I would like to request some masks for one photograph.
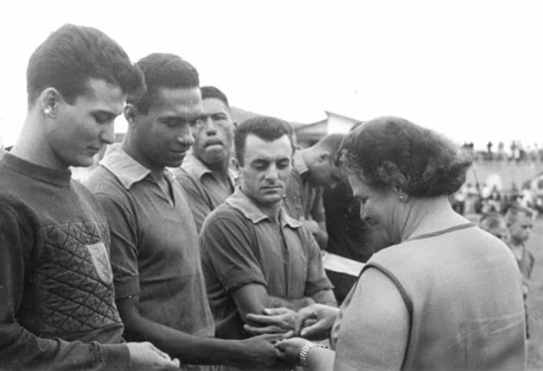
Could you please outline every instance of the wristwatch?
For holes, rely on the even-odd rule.
[[[309,342],[307,342],[302,348],[299,354],[299,363],[304,369],[308,367],[308,362],[307,358],[309,353],[311,349],[315,347],[329,349],[329,347],[320,344]]]

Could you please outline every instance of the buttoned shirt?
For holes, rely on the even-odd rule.
[[[203,223],[208,214],[227,199],[233,193],[235,186],[235,174],[230,170],[228,171],[227,184],[219,180],[215,174],[201,161],[190,153],[184,160],[181,168],[172,169],[172,171],[176,179],[181,185],[185,191],[198,231],[200,230]]]
[[[207,336],[214,336],[214,326],[205,291],[205,286],[202,274],[196,228],[182,189],[172,178],[168,171],[164,170],[164,176],[169,186],[169,194],[165,194],[149,170],[132,158],[118,145],[113,145],[108,151],[104,159],[87,180],[87,184],[96,195],[105,209],[111,231],[111,258],[117,300],[134,295],[140,295],[139,311],[143,317],[166,326],[191,334]]]
[[[235,193],[209,215],[205,222],[200,235],[203,268],[210,303],[217,325],[217,336],[229,338],[244,338],[248,336],[243,330],[243,323],[232,295],[235,290],[247,284],[260,284],[266,286],[269,295],[288,299],[299,299],[303,297],[309,297],[322,290],[333,289],[324,271],[320,250],[312,235],[301,222],[290,217],[281,208],[278,225],[257,207],[241,189],[237,188]]]

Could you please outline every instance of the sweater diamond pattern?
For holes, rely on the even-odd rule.
[[[107,226],[98,224],[94,222],[81,222],[61,225],[49,225],[41,228],[41,250],[42,258],[38,273],[41,314],[44,326],[43,331],[49,333],[74,333],[86,331],[90,331],[121,322],[114,302],[113,282],[103,282],[98,271],[99,267],[95,267],[91,254],[87,246],[107,240],[103,237],[108,235]]]

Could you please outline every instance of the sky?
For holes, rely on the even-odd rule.
[[[364,121],[384,114],[399,116],[446,135],[458,143],[473,142],[477,148],[485,148],[487,141],[509,143],[513,140],[521,140],[525,146],[543,145],[543,1],[479,1],[475,0],[437,1],[354,1],[284,0],[264,1],[208,0],[190,1],[176,0],[130,1],[118,0],[70,1],[52,0],[40,2],[20,0],[1,3],[0,14],[0,140],[6,145],[13,144],[26,117],[26,65],[31,54],[50,33],[65,23],[93,26],[113,37],[135,61],[153,52],[167,52],[180,55],[198,69],[202,85],[216,85],[228,95],[231,105],[255,112],[302,123],[313,123],[326,117],[325,110]],[[126,123],[119,118],[116,131],[126,131]]]

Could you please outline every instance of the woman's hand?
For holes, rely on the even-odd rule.
[[[267,334],[245,339],[240,341],[241,348],[240,352],[243,356],[243,360],[238,360],[236,364],[232,364],[238,366],[258,368],[264,367],[269,368],[277,367],[279,361],[283,358],[278,349],[273,345],[278,342],[286,338],[283,334]],[[293,336],[291,332],[285,334],[289,337]]]
[[[281,352],[279,358],[284,362],[289,365],[294,365],[298,364],[299,358],[300,353],[304,345],[308,343],[308,341],[304,339],[300,338],[290,338],[292,339],[283,340],[276,343],[275,347]]]

